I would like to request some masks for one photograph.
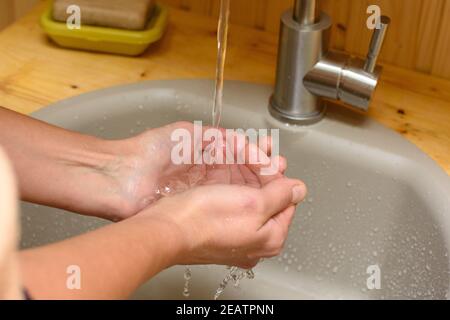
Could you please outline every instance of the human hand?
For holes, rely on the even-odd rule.
[[[296,205],[303,200],[306,194],[306,187],[301,181],[280,177],[262,182],[261,188],[255,188],[254,183],[261,184],[254,179],[242,181],[239,176],[240,185],[223,185],[199,186],[174,196],[162,199],[152,206],[140,213],[135,217],[167,225],[167,229],[176,234],[172,239],[177,239],[178,254],[173,264],[209,264],[232,265],[247,269],[254,267],[261,258],[277,256],[281,251],[287,236],[289,227],[294,216]]]
[[[113,214],[112,220],[121,220],[132,216],[141,211],[162,197],[185,191],[199,184],[241,184],[259,188],[262,184],[281,177],[286,167],[286,160],[280,156],[269,160],[271,149],[271,138],[262,139],[261,150],[255,145],[246,143],[240,147],[236,140],[234,152],[238,155],[245,151],[244,164],[220,165],[211,165],[175,164],[171,157],[173,148],[178,144],[171,140],[171,134],[178,129],[185,129],[194,136],[194,124],[187,122],[178,122],[161,128],[150,130],[138,136],[121,141],[111,142],[110,149],[114,151],[116,155],[110,163],[101,168],[110,179],[112,200],[116,205],[117,210]],[[278,168],[278,173],[268,176],[261,176],[260,171],[261,167],[272,165]],[[197,137],[197,141],[192,141],[192,156],[195,156],[194,146],[200,144],[200,150],[204,151],[207,146],[201,141],[201,137]],[[251,153],[259,155],[260,163],[250,164],[249,158]],[[203,132],[208,129],[203,127]]]

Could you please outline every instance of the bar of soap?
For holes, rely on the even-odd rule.
[[[61,22],[65,22],[69,16],[67,12],[67,8],[72,5],[76,5],[80,7],[81,11],[81,24],[132,30],[141,30],[145,29],[150,15],[154,6],[154,0],[67,0],[55,0],[53,6],[53,19]]]

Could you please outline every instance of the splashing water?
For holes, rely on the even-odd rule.
[[[254,274],[252,270],[242,270],[237,267],[228,267],[229,271],[228,275],[223,279],[218,288],[214,296],[214,300],[218,300],[228,285],[229,282],[232,281],[234,282],[234,286],[237,287],[239,286],[241,280],[245,278],[250,279],[254,279]]]
[[[191,270],[190,267],[186,267],[185,270],[184,275],[185,283],[183,291],[183,294],[187,299],[190,295],[190,283],[192,276]]]

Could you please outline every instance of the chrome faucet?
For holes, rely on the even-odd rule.
[[[373,34],[366,60],[349,56],[350,55],[329,50],[329,38],[332,24],[329,16],[324,13],[319,14],[317,0],[295,0],[294,8],[285,12],[281,19],[280,41],[279,48],[275,90],[270,102],[270,111],[273,116],[280,120],[306,125],[315,123],[321,120],[325,114],[326,108],[323,102],[324,98],[340,101],[360,110],[367,111],[374,91],[378,83],[381,67],[377,66],[377,60],[382,47],[390,20],[386,15],[381,17]]]

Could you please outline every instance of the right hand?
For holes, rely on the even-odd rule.
[[[174,264],[213,264],[237,266],[245,269],[249,269],[255,266],[261,258],[272,257],[280,254],[287,236],[289,227],[294,216],[296,205],[302,201],[306,194],[306,186],[300,181],[287,178],[283,176],[262,183],[261,188],[243,184],[224,184],[201,186],[196,187],[174,196],[162,199],[155,204],[138,215],[142,218],[155,220],[170,225],[168,229],[173,231],[176,235],[179,250]]]

